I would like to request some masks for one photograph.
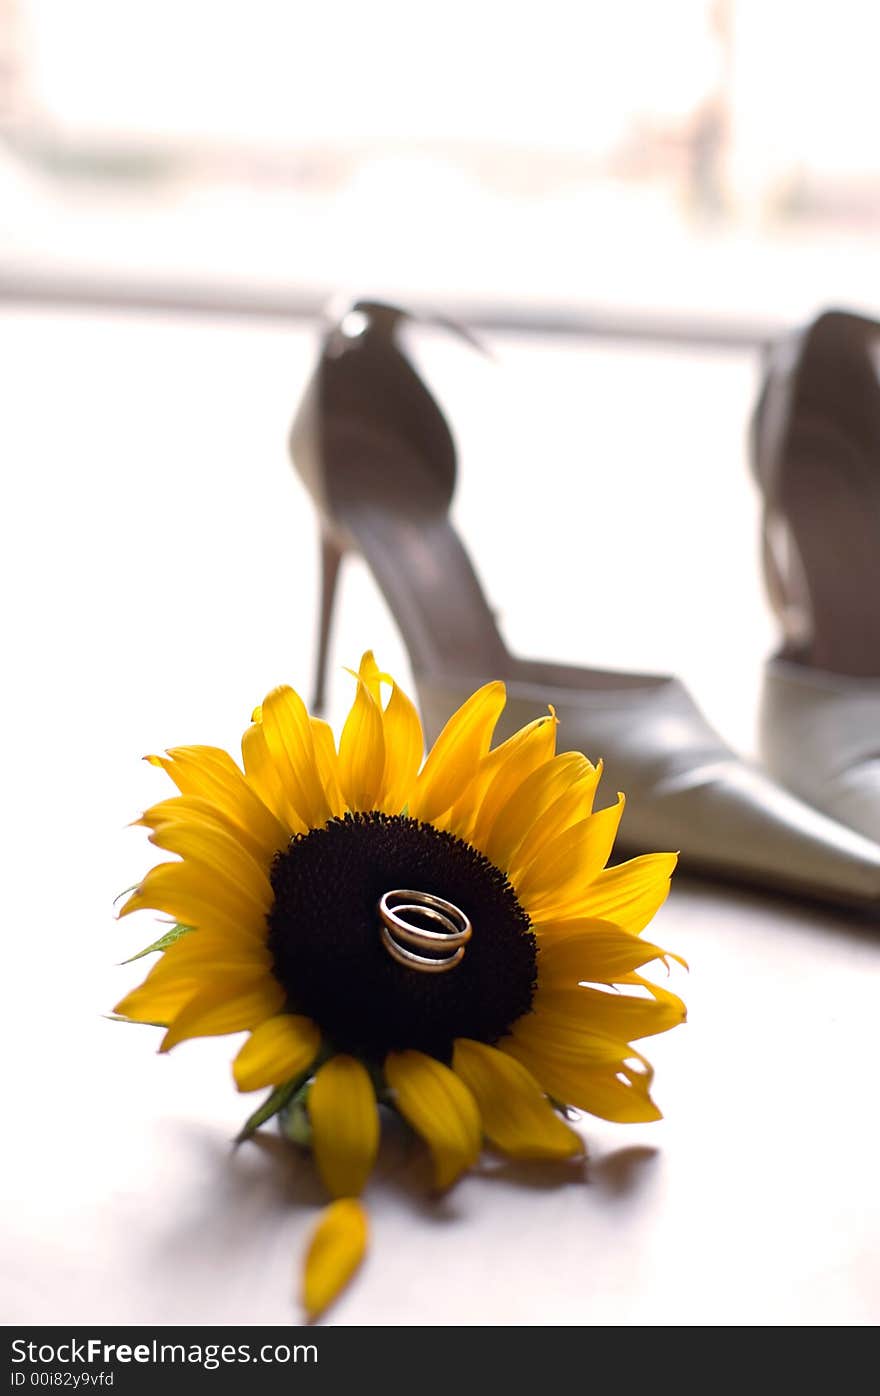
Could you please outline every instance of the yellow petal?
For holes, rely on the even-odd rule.
[[[251,1091],[270,1086],[278,1086],[307,1070],[317,1055],[320,1045],[320,1032],[310,1019],[301,1015],[283,1013],[267,1019],[254,1029],[234,1060],[232,1072],[239,1091]]]
[[[584,1065],[593,1066],[615,1063],[626,1059],[632,1050],[627,1042],[592,1031],[579,1020],[565,1019],[533,1007],[532,1011],[521,1018],[514,1024],[510,1036],[511,1041],[538,1051],[563,1056]]]
[[[393,680],[391,695],[383,714],[385,763],[379,807],[386,813],[398,815],[409,802],[424,753],[424,739],[420,719],[412,701]]]
[[[487,753],[492,734],[505,703],[505,688],[503,683],[495,681],[484,686],[471,696],[451,717],[438,737],[417,780],[409,811],[414,818],[430,823],[454,804],[465,784],[469,784],[476,772],[480,761]]]
[[[332,815],[315,756],[314,739],[308,713],[301,698],[289,686],[278,686],[265,698],[261,708],[262,726],[270,756],[279,774],[282,785],[296,812],[309,828],[322,827]]]
[[[624,806],[624,797],[621,793],[616,805],[593,814],[569,828],[548,843],[521,875],[514,879],[514,886],[520,900],[533,919],[544,919],[553,911],[564,911],[573,898],[583,895],[584,890],[603,868],[611,851]]]
[[[135,1020],[169,1025],[187,1004],[204,992],[218,993],[223,997],[232,997],[243,982],[252,983],[268,972],[267,968],[248,957],[239,957],[223,943],[224,960],[189,960],[172,964],[167,950],[141,985],[122,1000],[114,1011]],[[191,932],[185,940],[206,939],[206,932]]]
[[[235,821],[225,812],[203,796],[178,796],[171,797],[152,806],[135,822],[152,830],[163,824],[179,824],[199,828],[206,826],[223,830],[235,838],[260,867],[269,867],[276,851],[275,847],[269,848],[258,839],[253,837],[250,831]]]
[[[363,683],[381,716],[385,755],[384,770],[380,789],[372,806],[390,814],[399,814],[409,801],[424,752],[424,741],[420,719],[413,703],[390,675],[380,669],[371,651],[366,651],[362,658],[356,678]],[[391,693],[387,706],[382,710],[381,686],[384,682],[391,687]]]
[[[371,649],[363,653],[359,668],[355,677],[362,681],[376,704],[381,706],[381,682],[389,677],[380,670]]]
[[[686,1009],[681,1000],[674,994],[637,973],[634,972],[621,977],[620,984],[625,985],[636,985],[645,990],[660,1004],[667,1006],[670,1012],[680,1010],[682,1014],[681,1022],[686,1020]],[[677,956],[675,957],[687,969],[687,963]]]
[[[497,777],[508,764],[526,753],[536,734],[543,726],[545,740],[547,735],[547,725],[555,723],[555,714],[537,719],[516,732],[509,738],[486,753],[479,762],[470,781],[460,787],[458,798],[442,820],[442,826],[465,840],[472,841],[472,831],[484,802]],[[550,734],[555,746],[555,729]],[[528,773],[524,769],[523,778]]]
[[[265,910],[252,896],[232,882],[200,864],[189,860],[185,862],[163,863],[150,870],[120,911],[120,917],[145,908],[167,913],[180,923],[233,936],[252,935],[265,936]]]
[[[265,912],[271,907],[274,896],[265,867],[259,865],[236,837],[218,825],[173,821],[155,825],[149,840],[159,848],[206,867],[222,879],[230,879]]]
[[[385,744],[381,710],[364,683],[359,679],[355,699],[342,730],[339,749],[339,777],[342,794],[349,809],[356,811],[368,811],[374,809],[381,793],[385,761]]]
[[[184,795],[205,797],[259,841],[261,847],[268,855],[287,844],[287,835],[284,828],[251,787],[231,757],[222,749],[203,746],[188,746],[169,749],[168,758],[148,757],[150,763],[162,767]]]
[[[308,1111],[314,1134],[314,1151],[319,1172],[328,1191],[335,1197],[356,1196],[362,1191],[376,1158],[379,1139],[379,1120],[374,1088],[368,1072],[361,1062],[351,1056],[340,1054],[327,1061],[318,1071],[308,1096]]]
[[[530,866],[536,863],[547,848],[566,831],[590,817],[596,790],[601,773],[601,766],[587,771],[563,793],[545,813],[540,821],[534,822],[527,832],[511,861],[510,875],[514,882],[521,879]]]
[[[241,977],[230,983],[219,983],[199,991],[173,1020],[160,1045],[160,1051],[166,1052],[183,1040],[194,1037],[220,1035],[255,1028],[278,1012],[285,999],[285,993],[280,984],[269,974],[263,973],[259,977],[248,979]]]
[[[476,1102],[464,1083],[448,1068],[434,1058],[417,1051],[390,1052],[385,1061],[385,1078],[394,1095],[397,1108],[407,1121],[427,1142],[433,1157],[436,1186],[442,1189],[449,1187],[463,1171],[473,1165],[479,1155],[481,1142],[481,1124]]]
[[[620,1123],[646,1122],[663,1118],[650,1096],[650,1087],[653,1074],[646,1060],[630,1047],[626,1060],[593,1065],[570,1054],[555,1053],[525,1045],[507,1037],[499,1044],[502,1050],[511,1054],[531,1071],[545,1091],[556,1099],[601,1118]]]
[[[656,945],[606,922],[582,920],[562,920],[555,922],[534,922],[534,930],[539,939],[538,968],[539,983],[543,986],[572,987],[584,981],[609,983],[653,960],[663,958],[666,952]]]
[[[547,765],[554,757],[557,721],[553,712],[529,724],[488,755],[483,764],[492,768],[467,836],[474,846],[485,852],[497,819],[512,801],[516,803],[523,783],[534,770]]]
[[[571,1025],[576,1023],[592,1032],[603,1034],[628,1042],[669,1030],[686,1021],[686,1007],[679,997],[658,986],[650,985],[652,997],[637,997],[620,992],[583,986],[572,988],[539,988],[534,1000],[534,1011],[553,1016]]]
[[[316,760],[330,808],[334,816],[341,817],[345,811],[345,801],[342,795],[340,786],[338,757],[333,732],[328,723],[319,718],[311,717],[310,721],[314,742]]]
[[[533,1076],[513,1057],[485,1044],[459,1038],[454,1045],[453,1070],[471,1091],[478,1105],[484,1132],[493,1143],[511,1156],[525,1159],[566,1158],[583,1152],[583,1143],[579,1136],[564,1123],[550,1105]]]
[[[324,1210],[312,1235],[306,1256],[302,1301],[309,1322],[319,1317],[333,1301],[349,1281],[362,1262],[368,1241],[367,1212],[355,1198],[344,1198],[333,1202]]]
[[[292,834],[305,832],[307,827],[304,821],[296,811],[289,794],[282,783],[281,775],[270,753],[262,726],[259,722],[255,722],[243,734],[241,745],[243,762],[247,779],[263,802],[274,814],[278,822],[285,830],[287,839]]]
[[[254,937],[232,937],[197,929],[183,936],[164,951],[161,958],[151,971],[150,979],[164,981],[173,976],[188,977],[206,981],[216,974],[236,970],[242,973],[270,971],[273,959],[265,943]]]
[[[560,797],[596,771],[580,753],[567,752],[558,755],[528,776],[519,789],[516,800],[511,802],[499,814],[486,845],[486,856],[498,867],[506,871],[514,865],[514,857],[523,841],[533,830],[542,830],[545,826],[544,817]],[[591,810],[581,806],[576,818],[584,818]],[[547,838],[563,830],[554,826],[550,826]],[[530,859],[520,860],[524,867]]]
[[[611,921],[633,934],[639,934],[646,927],[665,901],[670,889],[670,879],[677,861],[677,855],[673,853],[657,853],[645,855],[603,870],[585,890],[575,909],[577,915]]]
[[[150,975],[143,984],[125,996],[114,1008],[114,1012],[135,1021],[167,1026],[199,990],[198,980],[185,980],[178,978],[170,981],[155,983]]]

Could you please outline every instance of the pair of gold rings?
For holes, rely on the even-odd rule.
[[[473,929],[469,918],[454,904],[440,897],[410,889],[394,889],[384,893],[378,903],[381,939],[386,950],[397,962],[409,968],[428,973],[446,972],[461,962]],[[419,954],[418,950],[429,950],[432,954]]]

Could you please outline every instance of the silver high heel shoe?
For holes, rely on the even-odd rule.
[[[880,844],[880,381],[880,322],[832,310],[772,350],[752,429],[752,466],[764,497],[764,552],[766,584],[783,632],[783,649],[766,667],[759,722],[762,756],[769,769],[802,798]]]
[[[315,703],[323,702],[329,631],[340,561],[347,550],[357,549],[371,566],[408,648],[427,734],[432,741],[451,713],[482,681],[503,678],[509,693],[502,738],[553,703],[559,717],[561,746],[604,758],[607,784],[627,792],[628,806],[618,841],[626,850],[681,849],[683,870],[706,873],[859,907],[880,907],[880,849],[802,803],[734,754],[708,724],[682,684],[673,677],[610,673],[524,660],[511,654],[502,639],[475,572],[447,516],[456,474],[456,450],[442,413],[400,346],[396,333],[405,313],[388,305],[360,301],[324,334],[318,363],[290,433],[293,462],[318,507],[322,533],[322,594]]]

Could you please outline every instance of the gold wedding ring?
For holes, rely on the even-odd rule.
[[[401,965],[424,972],[438,973],[447,971],[461,962],[473,929],[469,918],[454,904],[440,897],[410,889],[394,889],[384,893],[377,904],[381,920],[380,935],[386,950]],[[410,946],[435,952],[429,955],[419,954]]]

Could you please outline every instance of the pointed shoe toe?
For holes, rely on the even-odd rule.
[[[705,871],[734,880],[746,881],[802,896],[880,913],[880,846],[789,793],[763,772],[731,754],[712,767],[692,771],[687,778],[658,784],[649,819],[658,833],[658,825],[680,829],[681,870]]]
[[[775,658],[766,665],[759,717],[759,738],[762,757],[769,771],[803,800],[880,845],[880,680],[857,678],[818,670],[795,662]]]
[[[739,758],[710,726],[684,686],[674,678],[601,674],[517,661],[518,672],[507,678],[508,703],[496,738],[503,739],[552,703],[560,720],[558,750],[576,749],[604,762],[603,788],[607,804],[609,791],[624,790],[628,801],[618,842],[629,854],[657,850],[680,851],[682,870],[880,913],[880,846],[803,802],[755,767]],[[469,680],[452,687],[446,675],[440,681],[420,680],[419,691],[428,737],[433,739],[451,712],[470,690]]]

